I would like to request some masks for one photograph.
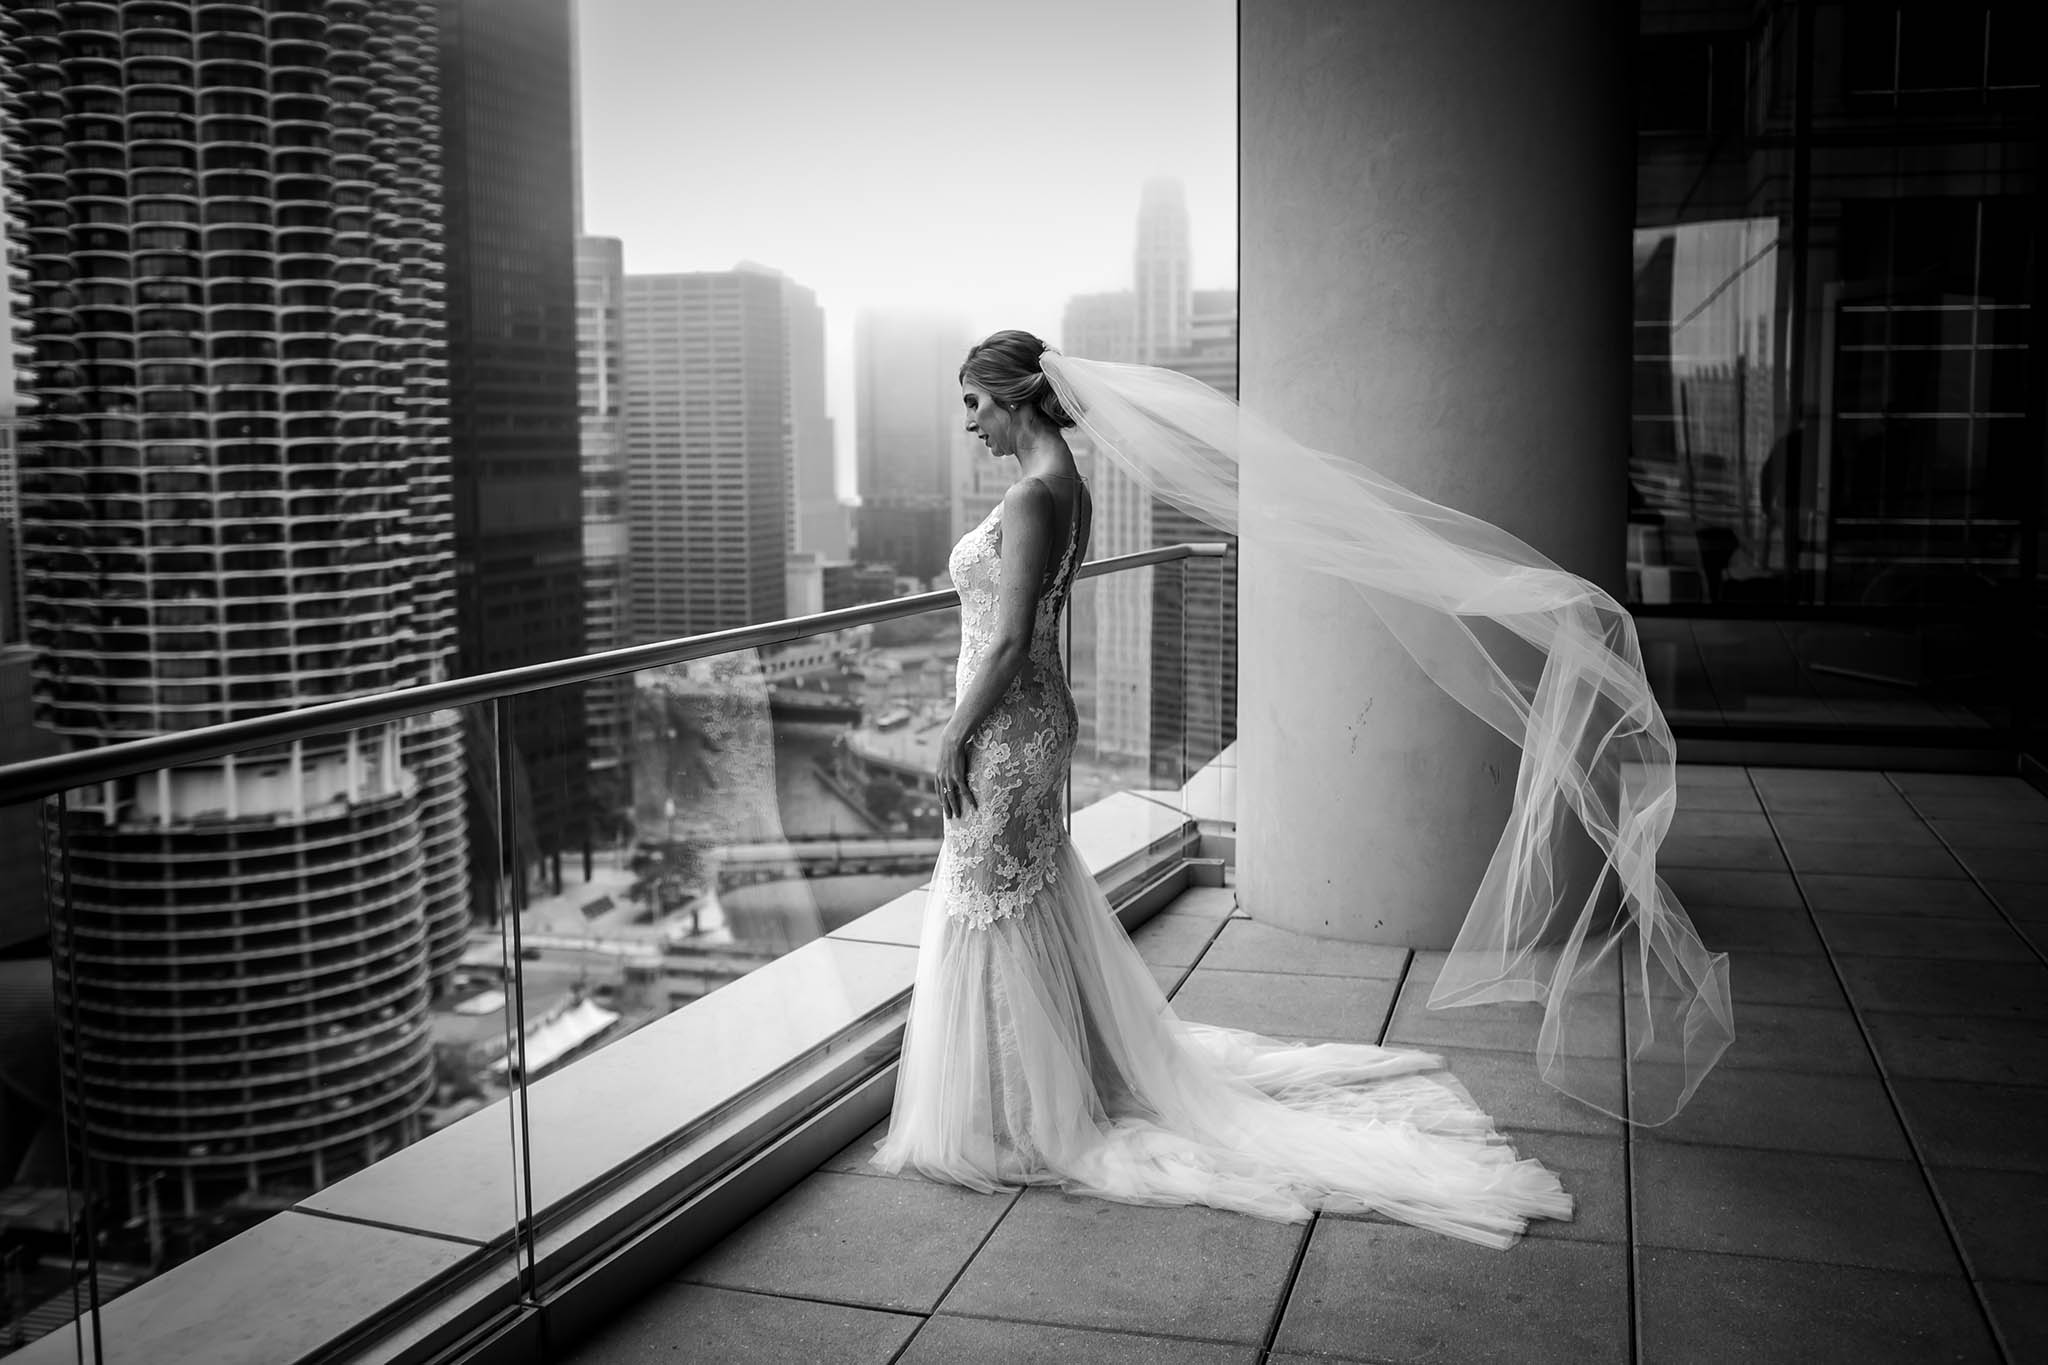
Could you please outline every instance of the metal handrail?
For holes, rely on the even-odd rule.
[[[274,713],[269,715],[0,766],[0,807],[96,783],[261,747],[350,730],[432,711],[605,678],[957,606],[957,590],[942,590],[766,623],[545,662]],[[1233,551],[1228,543],[1193,541],[1085,563],[1075,576],[1093,577],[1186,558],[1223,558]]]

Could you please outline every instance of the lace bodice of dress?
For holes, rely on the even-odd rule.
[[[976,803],[963,818],[947,822],[936,888],[947,899],[947,913],[980,928],[1015,914],[1057,880],[1057,853],[1064,834],[1060,803],[1078,722],[1059,650],[1059,623],[1075,573],[1084,493],[1077,493],[1062,559],[1037,605],[1026,664],[967,744],[968,784]],[[1002,506],[998,505],[980,524],[960,539],[949,556],[949,570],[961,597],[961,647],[956,675],[956,696],[968,689],[994,636],[998,615]]]

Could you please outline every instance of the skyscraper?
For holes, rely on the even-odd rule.
[[[17,465],[18,401],[16,365],[28,358],[15,352],[16,297],[26,300],[27,275],[19,244],[9,238],[0,241],[0,359],[0,765],[40,757],[62,750],[55,737],[33,726],[32,677],[34,651],[25,643],[19,547],[20,516]],[[0,952],[24,950],[28,944],[46,941],[46,901],[34,872],[41,860],[38,812],[29,804],[0,809],[0,867],[21,870],[0,905]],[[0,214],[4,214],[9,188],[0,182]]]
[[[1150,748],[1155,781],[1176,786],[1236,738],[1237,559],[1183,561],[1174,573],[1158,575],[1153,586],[1151,631]],[[1230,397],[1237,397],[1237,311],[1235,290],[1201,290],[1193,294],[1187,350],[1163,360],[1165,366],[1196,378]],[[1151,499],[1152,543],[1159,545],[1226,539],[1216,529],[1158,498]]]
[[[625,276],[626,430],[631,560],[629,579],[632,630],[641,641],[652,641],[776,619],[785,614],[794,434],[791,319],[784,277],[757,267],[723,272]]]
[[[622,245],[616,237],[578,237],[576,265],[580,432],[583,475],[582,505],[586,648],[593,653],[632,643],[627,617],[629,545],[626,504],[624,309]],[[617,810],[631,797],[626,769],[631,749],[631,678],[615,678],[584,688],[593,797]]]
[[[1182,185],[1176,180],[1150,179],[1142,185],[1134,258],[1134,287],[1132,292],[1085,296],[1070,301],[1064,320],[1063,349],[1079,357],[1160,364],[1187,351],[1192,300],[1188,217]],[[1102,758],[1143,759],[1151,754],[1153,662],[1153,581],[1178,578],[1143,570],[1102,580],[1091,591],[1095,620],[1095,749]],[[1093,555],[1105,557],[1137,552],[1155,544],[1152,500],[1118,467],[1103,465],[1094,469],[1095,515]]]
[[[26,634],[34,651],[39,725],[75,745],[96,746],[444,677],[453,659],[435,7],[423,0],[336,0],[318,11],[149,3],[84,8],[51,2],[12,4],[0,18],[0,77],[19,101],[10,228],[25,247],[36,418],[21,447]],[[459,722],[446,713],[110,782],[68,804],[62,835],[68,907],[56,928],[59,991],[72,1001],[94,1084],[79,1094],[77,1137],[115,1194],[160,1171],[188,1213],[221,1196],[317,1186],[415,1136],[434,1081],[426,1021],[430,977],[459,956],[468,910]]]
[[[1134,263],[1136,358],[1142,363],[1155,363],[1189,348],[1191,318],[1191,255],[1189,221],[1183,186],[1179,180],[1156,178],[1143,182]]]
[[[839,502],[836,483],[834,423],[826,408],[825,317],[813,291],[792,281],[784,280],[785,307],[789,320],[789,380],[791,388],[791,457],[790,544],[792,551],[818,554],[830,561],[844,560],[850,547],[847,509]]]
[[[448,428],[454,503],[460,673],[486,672],[584,653],[586,643],[576,327],[572,36],[569,0],[436,0],[447,258]],[[501,834],[519,850],[514,865],[554,862],[585,840],[589,766],[583,689],[557,687],[506,702],[521,771],[506,775],[518,792],[518,826]],[[495,882],[495,860],[481,857],[475,871],[481,885]],[[488,799],[478,800],[473,818],[495,819]]]
[[[986,459],[979,442],[966,435],[957,374],[971,339],[964,321],[950,316],[901,311],[864,310],[856,316],[855,349],[859,496],[857,559],[892,564],[901,573],[927,580],[943,572],[953,540],[956,473],[973,454],[963,449],[969,443]]]

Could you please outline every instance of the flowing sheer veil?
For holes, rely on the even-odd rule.
[[[1071,359],[1048,349],[1040,361],[1054,391],[1097,452],[1179,509],[1272,554],[1351,583],[1431,680],[1522,750],[1514,801],[1506,827],[1429,1001],[1431,1007],[1532,1000],[1545,1005],[1536,1052],[1543,1079],[1597,1109],[1639,1124],[1660,1124],[1678,1113],[1733,1038],[1726,955],[1708,951],[1655,865],[1676,801],[1674,742],[1648,684],[1633,619],[1611,596],[1497,527],[1420,497],[1356,463],[1304,446],[1192,377],[1161,368]],[[1556,857],[1575,819],[1606,857],[1606,867],[1581,904],[1567,904]],[[1616,959],[1623,970],[1630,1094],[1613,1096],[1614,1058],[1624,1043],[1613,990]],[[1242,506],[1238,493],[1240,466],[1258,469],[1259,499]],[[1608,874],[1619,880],[1620,910],[1602,907]]]

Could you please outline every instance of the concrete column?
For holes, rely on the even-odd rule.
[[[1312,446],[1361,459],[1421,494],[1506,527],[1560,564],[1617,591],[1623,579],[1630,334],[1634,135],[1627,69],[1634,42],[1633,9],[1607,0],[1261,0],[1241,6],[1241,390],[1244,403]],[[1290,568],[1249,546],[1241,559],[1239,892],[1250,915],[1303,933],[1418,947],[1448,947],[1497,841],[1513,796],[1518,750],[1434,687],[1350,588]],[[1241,496],[1259,498],[1258,469],[1244,470]]]

